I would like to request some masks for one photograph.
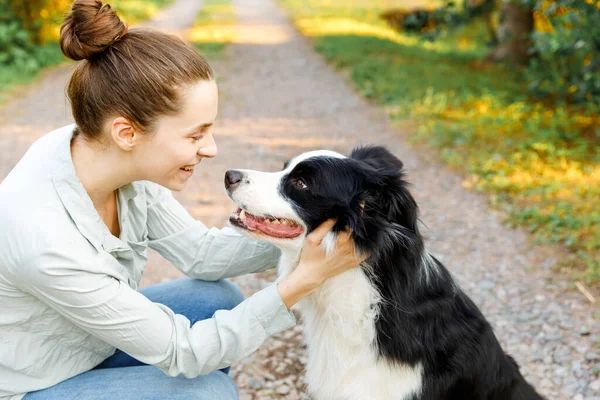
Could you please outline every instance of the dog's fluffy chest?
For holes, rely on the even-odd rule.
[[[308,350],[308,362],[306,368],[306,382],[311,393],[318,400],[343,400],[366,399],[377,400],[404,399],[421,388],[421,369],[408,367],[392,367],[386,362],[377,358],[375,321],[377,317],[380,298],[376,289],[360,267],[330,279],[316,291],[299,302],[297,306],[304,324],[304,340]],[[283,261],[280,265],[280,275],[287,275],[290,271]]]

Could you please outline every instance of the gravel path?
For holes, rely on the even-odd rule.
[[[463,189],[461,176],[449,170],[428,151],[408,144],[405,132],[392,126],[382,111],[357,96],[340,75],[332,71],[312,49],[311,44],[294,30],[283,13],[269,0],[236,0],[238,40],[226,50],[225,59],[211,63],[218,76],[221,98],[220,116],[216,126],[216,136],[220,154],[217,158],[203,162],[187,189],[175,195],[194,216],[209,225],[224,226],[233,205],[224,194],[222,178],[226,169],[239,167],[266,170],[279,170],[287,158],[309,149],[328,148],[343,152],[362,142],[385,144],[404,161],[420,207],[430,250],[443,261],[490,320],[506,350],[515,356],[527,378],[549,399],[600,399],[600,353],[596,347],[600,332],[600,325],[593,317],[597,311],[565,280],[549,270],[555,262],[556,248],[530,248],[527,234],[503,227],[500,215],[490,210],[484,197]],[[4,177],[33,140],[53,128],[72,121],[64,97],[64,87],[71,65],[63,65],[52,70],[32,89],[0,110],[0,177]],[[304,399],[302,376],[305,353],[300,343],[301,329],[301,325],[272,337],[256,353],[232,367],[242,399]],[[183,275],[153,252],[140,286],[147,285]],[[274,279],[274,271],[234,279],[249,296]],[[190,10],[184,6],[173,6],[188,17]],[[182,0],[176,4],[190,5]]]

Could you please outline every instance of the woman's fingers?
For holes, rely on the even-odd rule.
[[[351,231],[338,232],[337,244],[337,248],[340,253],[350,256],[354,259],[361,263],[366,260],[370,255],[357,251],[355,244],[351,237]]]
[[[360,262],[364,261],[370,255],[366,254],[360,254],[356,252],[356,249],[352,240],[350,231],[337,232],[336,244],[334,250],[334,257],[338,256],[347,257],[349,256]],[[308,235],[306,239],[308,243],[314,246],[319,246],[321,243],[324,237],[333,227],[337,221],[336,219],[329,219],[320,225]]]
[[[332,228],[335,225],[336,221],[335,219],[330,219],[321,224],[317,228],[307,235],[306,240],[310,243],[315,245],[319,245],[322,241],[324,237]]]

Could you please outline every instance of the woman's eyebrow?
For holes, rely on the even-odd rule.
[[[189,131],[189,133],[190,135],[196,133],[196,131],[207,128],[212,126],[214,124],[211,122],[209,123],[205,123],[198,126]]]

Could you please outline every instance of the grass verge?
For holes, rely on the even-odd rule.
[[[235,19],[234,8],[231,0],[205,0],[203,9],[200,12],[193,27],[186,36],[186,39],[192,43],[207,60],[210,60],[219,57],[228,44],[234,41],[235,37]]]

